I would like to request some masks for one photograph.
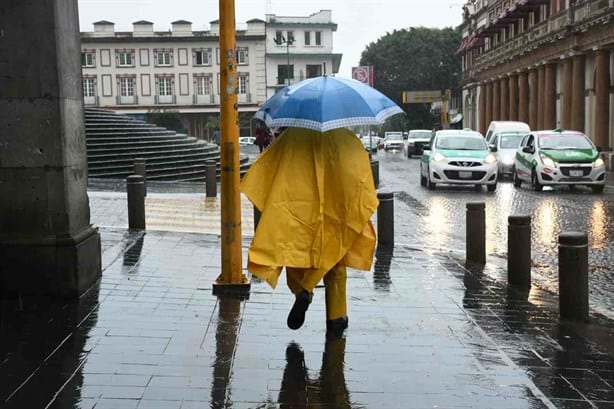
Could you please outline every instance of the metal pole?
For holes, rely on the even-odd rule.
[[[238,136],[239,132],[238,125],[237,94],[238,80],[236,59],[235,18],[235,5],[234,0],[219,0],[220,26],[220,70],[221,88],[220,92],[221,154],[220,166],[221,172],[221,273],[213,285],[213,294],[232,293],[244,293],[249,292],[249,281],[242,271],[241,205],[239,188],[240,176]]]
[[[138,229],[145,229],[146,226],[145,221],[145,191],[144,178],[140,175],[131,175],[127,177],[127,181],[128,220],[129,228]]]
[[[290,61],[289,50],[289,46],[290,44],[289,39],[286,39],[287,57],[287,75],[288,85],[292,84],[291,83],[290,78]]]
[[[379,201],[379,205],[377,211],[377,220],[378,248],[392,248],[394,245],[394,197],[393,193],[387,192],[381,192],[376,195]]]
[[[586,233],[570,231],[559,234],[559,253],[558,257],[559,269],[559,306],[561,318],[578,321],[587,321],[589,316],[588,309],[588,238]]]
[[[379,186],[379,161],[375,160],[371,160],[370,162],[373,179],[376,190]]]
[[[206,169],[205,181],[206,187],[205,185],[206,191],[206,197],[217,197],[217,186],[216,165],[216,161],[206,161],[205,169]]]
[[[146,163],[145,158],[134,158],[134,174],[143,176],[143,181],[145,188],[145,197],[147,194],[146,171]]]
[[[485,241],[485,203],[483,202],[466,203],[466,257],[467,261],[483,264],[486,262]]]
[[[531,216],[508,216],[508,244],[507,267],[508,283],[515,286],[527,289],[531,287]]]

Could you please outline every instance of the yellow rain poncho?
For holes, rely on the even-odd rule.
[[[241,182],[241,190],[261,212],[261,218],[248,252],[248,270],[258,277],[266,281],[274,288],[283,267],[306,269],[299,282],[302,288],[310,292],[329,270],[337,264],[364,270],[371,269],[376,238],[370,219],[378,205],[368,154],[355,134],[346,129],[336,129],[324,133],[300,128],[288,128],[260,156],[252,165]]]

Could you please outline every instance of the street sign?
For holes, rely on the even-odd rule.
[[[428,91],[403,91],[403,103],[409,104],[410,103],[430,103],[442,100],[442,91],[438,90],[432,90]]]

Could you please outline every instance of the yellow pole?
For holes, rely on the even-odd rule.
[[[235,13],[234,0],[219,0],[220,26],[220,58],[221,100],[220,104],[221,158],[221,207],[222,271],[213,286],[213,294],[232,293],[238,292],[242,293],[249,292],[249,281],[242,271],[242,254],[241,211],[239,185],[240,181],[239,150],[238,137],[239,132],[237,102],[237,90],[238,82],[236,58]]]

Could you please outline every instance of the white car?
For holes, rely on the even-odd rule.
[[[403,132],[385,132],[383,144],[384,150],[388,151],[389,150],[402,150],[404,146]]]
[[[429,143],[430,139],[432,136],[432,130],[423,130],[417,129],[415,130],[410,130],[408,134],[408,138],[404,141],[404,152],[406,157],[410,158],[414,155],[422,155],[423,151],[423,146]]]
[[[247,136],[245,137],[239,137],[239,145],[241,146],[245,146],[254,145],[255,143],[256,138],[255,137]]]
[[[371,135],[372,136],[366,135],[360,138],[363,145],[365,149],[366,150],[370,152],[377,152],[379,143],[380,143],[380,139],[379,136]]]
[[[420,165],[420,185],[433,189],[439,184],[446,184],[486,186],[488,191],[495,191],[497,186],[498,170],[496,157],[489,147],[484,138],[479,132],[463,130],[443,130],[436,132],[429,146],[425,146]]]
[[[513,170],[514,186],[520,187],[522,182],[530,183],[534,191],[541,191],[544,185],[583,185],[591,187],[593,191],[599,193],[604,190],[606,178],[606,171],[604,162],[599,156],[599,152],[593,143],[585,134],[575,131],[552,130],[531,132],[523,139],[516,153]]]
[[[494,135],[490,143],[491,148],[496,146],[495,155],[497,158],[499,177],[512,176],[512,171],[516,152],[522,140],[529,132],[502,132]]]

